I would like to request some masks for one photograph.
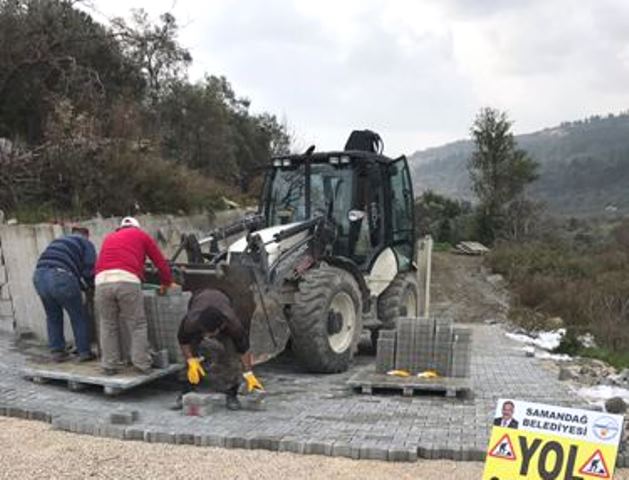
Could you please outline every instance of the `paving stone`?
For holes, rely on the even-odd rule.
[[[112,399],[96,392],[77,394],[56,383],[38,385],[20,377],[20,366],[24,359],[12,349],[10,337],[0,334],[0,414],[49,421],[55,429],[149,442],[190,443],[201,446],[256,448],[359,458],[372,457],[383,458],[383,449],[389,461],[415,461],[418,455],[429,458],[448,456],[456,459],[483,461],[497,399],[505,396],[553,404],[579,407],[583,405],[553,373],[542,368],[538,359],[513,354],[514,345],[499,326],[471,325],[473,339],[471,351],[470,374],[474,395],[464,399],[446,399],[442,396],[428,395],[405,398],[395,395],[367,397],[351,393],[345,383],[357,368],[373,368],[374,357],[357,356],[352,371],[336,375],[309,375],[297,370],[290,358],[255,367],[269,393],[264,412],[228,412],[224,407],[224,395],[218,393],[216,403],[221,406],[208,418],[193,418],[168,410],[176,393],[170,388],[154,384]],[[118,410],[142,412],[141,419],[130,425],[111,425],[107,419]],[[204,406],[214,404],[205,399],[185,402]]]
[[[109,423],[116,425],[129,425],[138,420],[139,416],[139,412],[135,411],[123,410],[119,410],[112,412],[109,416]]]
[[[365,446],[360,448],[360,457],[358,457],[362,459],[383,460],[388,460],[388,449],[381,447],[369,446]]]
[[[143,430],[139,428],[126,428],[124,431],[124,439],[126,440],[130,440],[139,441],[144,440],[144,430]]]
[[[175,442],[176,444],[185,445],[194,445],[195,436],[193,434],[189,433],[178,433],[176,434],[175,435]]]

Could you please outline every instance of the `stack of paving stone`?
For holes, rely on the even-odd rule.
[[[453,330],[452,356],[451,361],[451,377],[470,377],[471,353],[471,330],[468,328],[458,327],[454,327]]]
[[[395,362],[395,354],[396,334],[395,330],[380,330],[377,343],[376,371],[379,373],[386,373],[387,371],[392,369]]]
[[[154,350],[166,350],[168,353],[168,360],[173,363],[182,363],[183,360],[177,339],[177,332],[180,322],[187,312],[187,308],[190,297],[190,292],[179,292],[169,293],[163,296],[158,295],[153,291],[144,291],[144,300],[145,312],[147,317],[149,342]]]
[[[440,319],[438,318],[434,320],[434,331],[433,358],[434,363],[433,367],[441,376],[451,376],[451,362],[453,339],[453,327],[451,319]]]
[[[411,371],[416,372],[420,372],[435,368],[434,361],[434,326],[432,321],[426,318],[418,318],[416,319],[410,319],[414,324],[413,332],[414,336],[414,349],[411,355]]]
[[[471,351],[471,329],[462,327],[454,327],[450,319],[404,318],[398,318],[396,330],[381,330],[377,345],[376,372],[383,373],[393,369],[401,369],[416,373],[431,369],[436,370],[442,377],[468,377],[470,373]]]

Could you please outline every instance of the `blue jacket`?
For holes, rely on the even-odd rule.
[[[67,235],[52,241],[41,255],[37,263],[36,268],[60,268],[73,274],[84,288],[88,286],[92,286],[94,281],[94,267],[96,259],[96,253],[94,245],[84,237],[80,235]]]

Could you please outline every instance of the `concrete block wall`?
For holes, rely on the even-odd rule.
[[[14,329],[14,312],[9,283],[8,282],[8,277],[3,255],[2,244],[0,240],[0,331],[7,332],[12,332]]]
[[[43,342],[47,339],[44,310],[32,284],[32,277],[36,262],[41,253],[52,240],[70,231],[72,223],[65,225],[51,224],[17,225],[0,225],[0,241],[3,261],[0,265],[0,331],[28,331],[33,333],[36,338]],[[166,255],[171,256],[179,243],[181,234],[206,232],[214,227],[230,223],[243,216],[243,211],[232,210],[219,213],[213,216],[201,215],[185,217],[144,215],[138,218],[144,229],[154,237]],[[96,218],[79,224],[90,229],[90,238],[99,250],[105,236],[119,226],[120,218]],[[69,321],[65,321],[66,340],[72,341],[72,336]],[[12,310],[12,318],[2,315],[8,313]],[[7,299],[11,299],[11,309],[8,305]],[[185,253],[180,260],[185,262]]]

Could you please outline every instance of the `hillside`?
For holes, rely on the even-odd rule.
[[[621,213],[629,214],[629,113],[604,117],[592,117],[586,120],[563,123],[556,127],[516,137],[519,147],[528,151],[531,156],[540,163],[540,179],[531,186],[529,195],[545,202],[552,212],[568,214],[593,214],[604,211],[611,204]],[[413,169],[416,194],[428,189],[450,196],[465,199],[472,199],[466,163],[473,150],[472,141],[464,140],[414,153],[409,159]]]

